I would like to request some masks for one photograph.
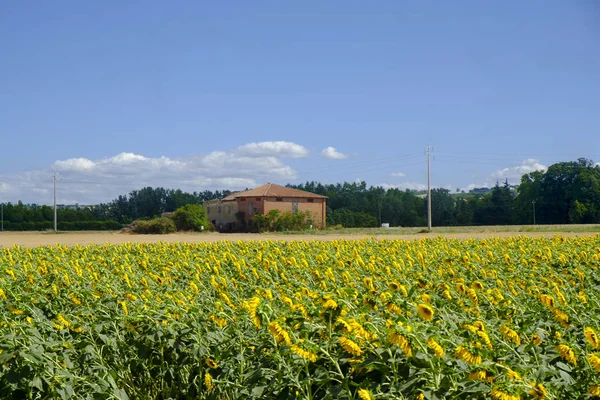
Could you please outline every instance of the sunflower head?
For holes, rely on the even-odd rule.
[[[421,317],[427,321],[431,321],[432,320],[434,315],[434,311],[432,307],[426,304],[420,304],[418,305],[417,306],[417,312]]]

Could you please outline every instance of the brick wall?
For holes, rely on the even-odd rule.
[[[313,227],[320,228],[324,228],[326,219],[326,208],[325,199],[313,199],[313,202],[308,202],[309,199],[303,198],[288,198],[284,197],[281,201],[276,201],[276,198],[266,198],[262,207],[262,213],[267,213],[272,210],[275,209],[285,212],[293,212],[293,207],[292,203],[297,202],[298,204],[298,210],[302,212],[309,212],[311,215],[312,223]]]
[[[207,210],[207,216],[209,221],[214,223],[217,230],[228,230],[231,224],[240,224],[235,215],[239,211],[244,212],[245,219],[247,224],[254,213],[265,214],[272,210],[276,209],[282,212],[293,212],[293,203],[298,203],[298,211],[310,213],[313,227],[318,228],[324,228],[326,219],[326,203],[325,199],[312,199],[312,203],[306,198],[293,198],[283,197],[281,202],[274,197],[257,197],[255,198],[238,198],[234,201],[223,202],[219,200],[205,201],[204,206]],[[254,212],[249,213],[251,206]],[[228,213],[228,207],[232,209]]]

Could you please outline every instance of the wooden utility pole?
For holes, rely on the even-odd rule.
[[[56,174],[55,172],[53,176],[54,194],[54,231],[56,234],[57,230],[57,214],[56,195]]]
[[[430,169],[431,165],[430,161],[431,153],[431,146],[427,146],[426,152],[427,158],[427,196],[428,202],[427,206],[428,212],[427,211],[428,221],[428,230],[431,231],[432,227],[432,215],[431,196],[430,173]]]

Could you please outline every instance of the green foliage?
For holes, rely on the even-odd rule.
[[[61,231],[84,231],[99,230],[97,231],[106,230],[120,230],[123,226],[122,224],[116,221],[108,220],[110,221],[76,221],[66,222],[59,220],[57,224],[57,229]],[[38,231],[53,230],[53,221],[40,221],[36,222],[32,221],[16,222],[12,222],[4,221],[4,230],[9,231]]]
[[[188,204],[177,209],[174,213],[173,217],[177,230],[190,231],[200,231],[208,227],[207,217],[205,208],[199,204]]]
[[[310,212],[297,212],[293,213],[289,212],[282,212],[279,210],[271,210],[267,215],[257,214],[252,217],[251,222],[252,229],[257,232],[278,231],[297,231],[309,229]]]
[[[350,228],[357,227],[355,228],[368,227],[377,227],[378,223],[377,218],[367,213],[361,212],[354,212],[344,208],[337,210],[330,210],[327,215],[327,222],[328,226],[340,225],[344,227]]]
[[[139,234],[166,234],[176,232],[176,227],[175,223],[171,218],[165,217],[159,217],[148,221],[142,220],[136,221],[133,231]]]
[[[591,160],[582,158],[573,162],[563,162],[552,165],[544,172],[536,171],[523,176],[518,190],[517,207],[519,220],[531,223],[533,219],[533,200],[535,203],[537,224],[600,223],[600,166],[595,165]]]

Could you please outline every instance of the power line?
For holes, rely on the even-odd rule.
[[[298,171],[299,174],[306,174],[316,172],[333,171],[342,170],[346,170],[350,168],[354,168],[367,167],[373,165],[385,163],[396,163],[404,159],[408,160],[420,156],[420,153],[413,153],[405,155],[397,156],[381,158],[377,160],[371,161],[366,161],[350,163],[343,163],[345,164],[333,167],[327,167],[309,170]]]
[[[459,154],[490,155],[507,156],[530,157],[530,158],[537,157],[558,157],[562,158],[567,157],[573,157],[573,154],[544,154],[536,153],[538,154],[532,153],[514,153],[480,152],[469,152],[453,151],[451,152],[440,152],[437,154]],[[590,157],[600,157],[600,154],[591,154]],[[583,157],[577,157],[578,159]]]
[[[362,168],[357,169],[355,168],[348,170],[347,168],[344,172],[350,173],[378,171],[379,170],[389,169],[391,165],[386,165],[386,166],[375,168],[366,169]],[[338,173],[341,171],[326,171],[323,173],[319,172],[319,176],[330,176]],[[414,161],[416,162],[407,163],[403,164],[395,165],[395,167],[402,167],[420,164],[423,162],[419,161]],[[307,179],[308,174],[304,173],[294,179],[291,179],[291,181],[297,181]]]

